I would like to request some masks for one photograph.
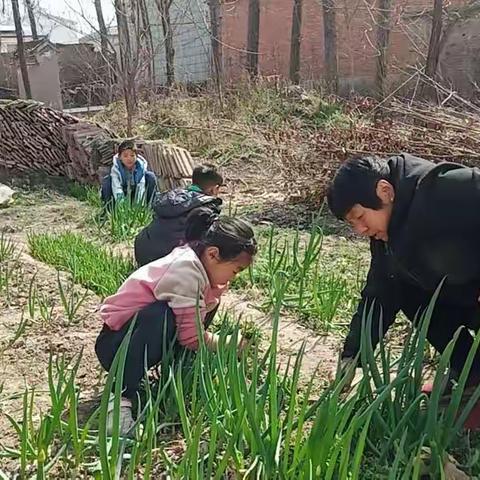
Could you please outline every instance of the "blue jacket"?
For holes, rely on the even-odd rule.
[[[135,200],[139,202],[144,200],[146,188],[145,183],[145,173],[147,170],[147,161],[142,156],[138,155],[134,168],[132,172],[125,168],[118,155],[115,155],[113,159],[113,164],[111,170],[112,191],[114,199],[117,200],[124,198],[131,190],[135,189]]]

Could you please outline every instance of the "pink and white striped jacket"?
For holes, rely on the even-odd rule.
[[[189,246],[183,246],[175,249],[167,256],[143,266],[136,271],[125,281],[116,294],[105,299],[100,309],[101,318],[108,325],[110,329],[116,331],[120,329],[139,311],[146,306],[156,301],[166,301],[175,314],[178,340],[181,345],[192,350],[197,350],[199,343],[196,322],[197,300],[203,325],[206,313],[212,310],[219,304],[221,296],[229,286],[211,287],[206,271],[197,255]],[[206,344],[214,342],[214,335],[205,331],[204,336]]]

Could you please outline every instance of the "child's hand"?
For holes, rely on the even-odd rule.
[[[237,340],[237,353],[239,357],[241,354],[245,349],[248,345],[249,341],[248,339],[240,335],[239,336]],[[234,339],[233,335],[228,335],[226,341],[227,339],[227,344],[230,344],[233,340]]]
[[[249,343],[249,339],[246,338],[242,336],[241,335],[238,341],[237,350],[239,357],[247,347]]]

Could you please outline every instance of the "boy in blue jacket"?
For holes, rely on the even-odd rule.
[[[114,156],[110,174],[103,179],[101,189],[101,196],[102,202],[105,206],[110,207],[117,202],[127,198],[134,202],[151,204],[157,189],[156,177],[154,173],[148,170],[147,160],[137,153],[133,140],[125,140],[120,145],[118,149],[118,154]]]

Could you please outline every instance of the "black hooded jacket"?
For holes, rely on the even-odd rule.
[[[139,233],[135,240],[135,258],[139,266],[144,265],[167,255],[184,241],[184,237],[187,218],[191,211],[200,207],[207,207],[216,213],[220,213],[222,200],[202,193],[185,189],[176,189],[158,195],[153,205],[154,215],[152,222]]]
[[[394,321],[397,313],[402,307],[401,292],[413,288],[430,299],[444,277],[445,281],[435,308],[447,305],[460,309],[478,306],[480,291],[480,170],[451,163],[436,164],[406,154],[393,157],[388,160],[390,171],[390,181],[396,193],[388,233],[388,243],[373,238],[370,243],[371,265],[360,303],[351,323],[350,330],[344,345],[343,357],[354,357],[360,349],[363,310],[368,312],[375,298],[372,330],[371,334],[374,347],[379,341],[379,324],[381,315],[384,334]]]

